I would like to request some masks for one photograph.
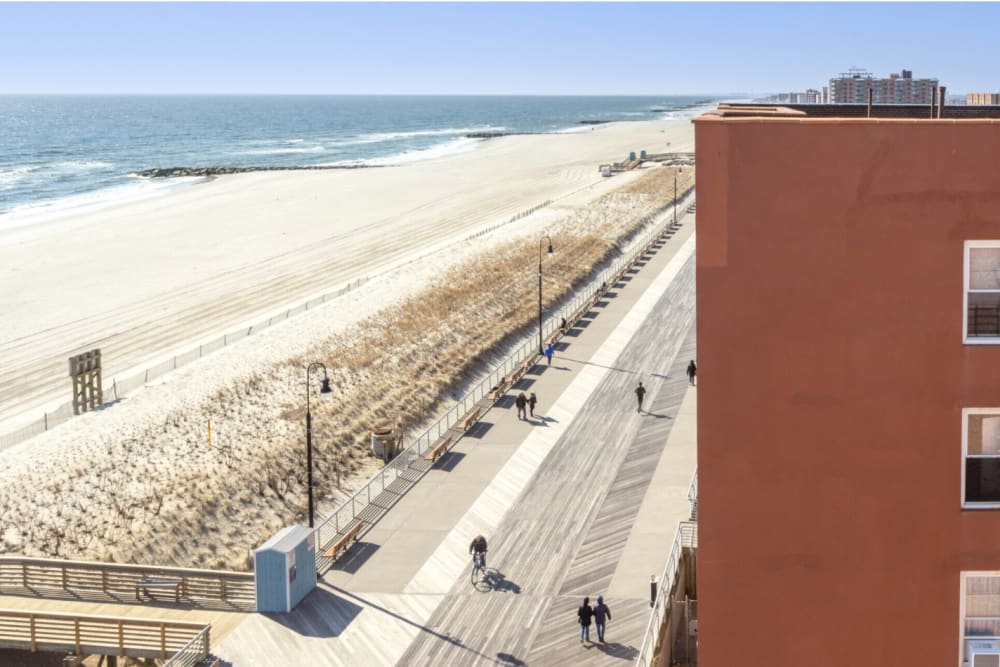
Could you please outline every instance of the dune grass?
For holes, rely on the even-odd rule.
[[[156,424],[136,424],[104,433],[98,425],[72,457],[50,456],[27,471],[0,480],[0,553],[228,569],[249,569],[252,550],[280,528],[303,520],[307,502],[304,464],[304,386],[306,365],[317,360],[327,365],[334,392],[330,400],[312,402],[315,492],[328,506],[367,478],[380,463],[370,456],[368,429],[398,419],[415,426],[446,410],[458,385],[483,369],[498,349],[536,324],[538,238],[548,232],[559,250],[544,263],[545,305],[552,306],[582,284],[635,232],[644,216],[673,199],[674,169],[653,168],[627,184],[524,238],[476,241],[485,246],[481,253],[442,274],[417,295],[322,340],[303,341],[300,354],[281,359],[187,401]],[[678,179],[678,193],[693,185],[694,170],[686,167]],[[211,418],[214,443],[207,447],[205,428]],[[338,471],[349,482],[337,490]],[[318,398],[319,380],[314,374],[313,396]]]

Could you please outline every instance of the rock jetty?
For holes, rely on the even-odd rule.
[[[505,136],[510,136],[516,133],[504,132],[477,132],[473,133],[469,133],[464,135],[465,138],[480,139],[487,139]]]
[[[148,178],[158,178],[204,176],[212,176],[264,171],[318,170],[372,168],[379,167],[383,165],[351,164],[353,165],[282,166],[260,167],[262,166],[234,167],[215,166],[211,167],[184,167],[154,168],[137,171],[135,175]]]

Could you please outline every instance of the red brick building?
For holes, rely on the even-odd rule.
[[[857,118],[811,117],[802,110],[751,108],[713,111],[695,120],[698,182],[697,252],[699,495],[699,666],[819,667],[998,666],[1000,653],[1000,119]]]

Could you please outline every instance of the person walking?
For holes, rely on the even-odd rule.
[[[641,413],[642,411],[643,402],[646,391],[641,381],[640,381],[637,388],[635,389],[635,393],[637,397],[638,403],[637,413]]]
[[[551,344],[547,344],[544,350],[544,354],[547,359],[548,365],[551,366],[552,359],[554,352]]]
[[[580,641],[582,644],[585,640],[589,642],[589,630],[593,614],[593,610],[589,603],[589,597],[585,597],[582,604],[578,609],[578,619],[580,626]]]
[[[691,360],[687,368],[687,373],[689,380],[690,385],[695,385],[695,379],[697,371],[697,368],[694,360]]]
[[[525,419],[527,400],[525,394],[522,392],[520,392],[515,401],[517,409],[517,414],[519,419]]]
[[[534,410],[536,406],[537,402],[537,398],[535,393],[531,391],[528,401],[530,416],[534,418]]]
[[[611,620],[611,615],[610,608],[605,604],[602,596],[597,596],[597,603],[593,608],[593,612],[597,633],[599,643],[605,643],[605,631],[607,621]]]

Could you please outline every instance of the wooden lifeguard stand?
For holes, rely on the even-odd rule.
[[[101,354],[100,349],[94,349],[69,358],[69,374],[72,380],[73,388],[73,404],[74,416],[98,407],[103,404]]]

